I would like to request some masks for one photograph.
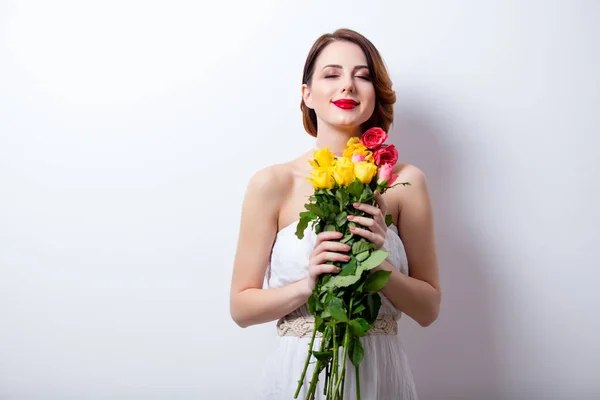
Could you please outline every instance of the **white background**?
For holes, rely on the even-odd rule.
[[[442,314],[435,324],[425,329],[404,317],[401,330],[422,400],[455,399],[588,399],[600,397],[599,206],[600,62],[600,1],[274,1],[205,2],[61,1],[0,1],[0,399],[246,399],[273,335],[272,323],[241,330],[229,317],[229,289],[241,204],[248,179],[260,168],[296,157],[314,144],[303,130],[299,108],[302,67],[310,46],[319,35],[345,26],[362,32],[379,48],[388,66],[398,97],[392,140],[400,149],[401,159],[419,166],[428,177],[434,208],[443,294]]]

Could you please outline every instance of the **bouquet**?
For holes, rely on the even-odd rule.
[[[378,293],[386,284],[391,272],[381,270],[373,273],[369,272],[384,262],[389,254],[386,250],[375,250],[373,243],[351,232],[349,227],[358,225],[347,219],[349,215],[371,217],[354,207],[353,203],[365,203],[376,206],[376,191],[382,194],[389,188],[399,185],[411,185],[407,182],[394,184],[399,175],[391,173],[398,158],[397,149],[392,145],[383,144],[389,136],[383,129],[375,127],[364,132],[360,138],[354,137],[349,140],[342,157],[336,159],[334,155],[328,148],[316,150],[313,159],[309,161],[313,168],[309,179],[315,190],[305,207],[307,211],[301,212],[295,235],[301,240],[309,223],[317,234],[323,231],[339,231],[344,235],[339,241],[351,247],[349,262],[327,262],[341,268],[339,274],[321,274],[308,301],[308,310],[314,317],[314,326],[304,367],[294,398],[297,398],[303,384],[309,362],[313,356],[316,362],[306,399],[314,399],[319,375],[325,369],[324,394],[327,400],[343,399],[347,357],[355,367],[356,381],[356,398],[360,399],[359,365],[365,354],[360,340],[373,326],[381,305],[381,299]],[[312,349],[317,331],[323,334],[319,350]],[[385,215],[387,227],[392,223],[392,215]]]

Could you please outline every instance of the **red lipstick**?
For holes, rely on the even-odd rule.
[[[359,103],[354,100],[350,99],[341,99],[334,101],[333,104],[342,109],[346,109],[347,110],[355,108]]]

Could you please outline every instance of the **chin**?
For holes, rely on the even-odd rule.
[[[342,127],[345,128],[358,128],[364,124],[368,119],[358,118],[340,118],[331,125]]]

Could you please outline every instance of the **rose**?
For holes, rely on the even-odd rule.
[[[316,168],[320,167],[324,168],[329,167],[333,165],[335,160],[335,154],[328,149],[330,148],[325,148],[323,149],[318,149],[313,152],[314,160],[309,160],[309,162],[312,166]]]
[[[364,132],[360,138],[360,142],[366,147],[373,150],[381,146],[388,138],[388,134],[382,129],[378,127],[373,127]]]
[[[338,159],[333,168],[333,176],[335,180],[339,185],[344,186],[349,186],[353,182],[355,178],[354,169],[354,164],[350,159],[342,158]]]
[[[306,178],[312,185],[314,189],[331,189],[335,186],[335,182],[332,174],[331,167],[327,168],[316,168],[311,171],[312,178]]]
[[[377,168],[374,164],[367,162],[358,162],[354,164],[354,169],[356,177],[364,184],[369,184],[377,172]]]
[[[378,185],[386,184],[386,186],[391,186],[395,181],[398,177],[398,174],[393,174],[393,164],[386,163],[379,167],[378,174]]]
[[[381,166],[388,163],[394,166],[398,160],[398,152],[394,145],[388,145],[379,148],[374,152],[373,156],[375,160],[375,165]]]
[[[351,137],[347,142],[347,146],[343,153],[343,157],[351,160],[353,155],[358,154],[365,156],[365,161],[373,162],[372,153],[368,148],[363,145],[358,137]]]
[[[352,162],[355,163],[361,162],[365,161],[365,155],[361,154],[353,154],[352,157]]]

